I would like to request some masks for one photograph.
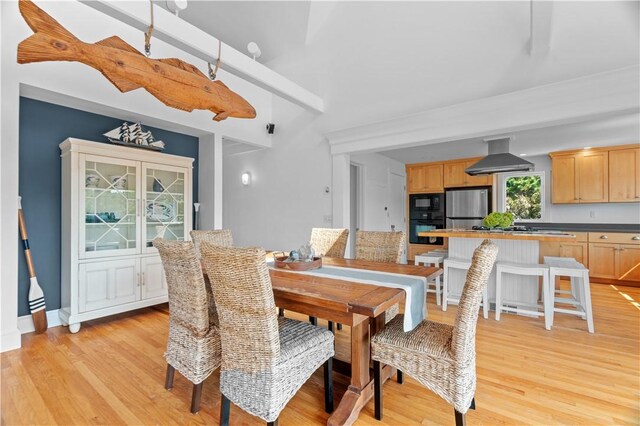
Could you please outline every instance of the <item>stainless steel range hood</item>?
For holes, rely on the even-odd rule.
[[[509,148],[511,137],[505,137],[496,139],[484,139],[488,144],[488,155],[465,170],[466,173],[473,176],[478,175],[484,175],[497,173],[534,171],[534,164],[510,153]]]

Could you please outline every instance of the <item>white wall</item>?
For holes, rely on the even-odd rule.
[[[332,214],[331,193],[325,193],[325,187],[331,187],[332,171],[328,144],[316,128],[315,115],[278,98],[274,98],[274,122],[276,126],[272,142],[273,148],[224,157],[223,178],[223,226],[232,230],[235,244],[242,246],[261,246],[267,249],[291,250],[309,241],[311,227],[331,227],[331,221],[325,221],[325,217]],[[242,186],[240,176],[246,170],[252,175],[252,183],[248,186]]]
[[[270,141],[264,133],[264,123],[271,122],[272,94],[223,71],[218,74],[220,78],[254,105],[258,114],[257,120],[229,119],[221,123],[212,122],[213,113],[204,110],[188,113],[167,107],[142,89],[122,94],[98,72],[82,64],[66,62],[46,62],[20,65],[16,63],[17,44],[32,33],[19,13],[17,1],[1,1],[0,6],[1,69],[0,166],[0,197],[1,239],[0,294],[1,312],[0,351],[20,347],[20,337],[17,326],[17,291],[18,229],[17,225],[19,100],[21,94],[56,103],[128,120],[137,119],[148,125],[200,136],[214,133],[221,138],[225,136],[263,146],[270,146]],[[94,42],[116,34],[135,47],[142,49],[143,33],[94,9],[76,1],[54,2],[39,1],[39,6],[84,41]],[[153,57],[179,57],[198,66],[203,71],[207,64],[158,40],[153,40]],[[200,187],[205,188],[214,181],[213,176],[200,173]],[[203,156],[199,163],[212,162],[216,159]]]
[[[636,224],[640,223],[640,203],[603,203],[581,204],[551,204],[551,159],[546,155],[543,156],[527,157],[527,160],[534,163],[536,172],[544,171],[545,175],[545,215],[544,222],[563,223],[586,223],[609,224]],[[500,207],[502,200],[502,187],[504,178],[499,178],[498,182],[497,195]]]

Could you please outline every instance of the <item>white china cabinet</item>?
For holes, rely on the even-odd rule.
[[[69,138],[60,144],[62,163],[62,185],[61,308],[58,315],[73,334],[79,330],[81,322],[165,302],[167,301],[167,288],[160,258],[152,244],[153,239],[159,236],[167,239],[188,240],[192,217],[192,158],[164,154],[154,151]]]

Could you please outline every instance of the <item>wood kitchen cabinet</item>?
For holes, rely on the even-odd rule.
[[[462,161],[448,162],[444,164],[444,188],[453,187],[467,187],[492,185],[493,179],[491,175],[475,176],[471,176],[464,172],[466,169],[481,159],[480,158],[470,159]]]
[[[604,151],[588,151],[568,155],[552,156],[552,203],[596,203],[609,202],[609,189],[608,152]]]
[[[579,203],[577,192],[577,187],[575,182],[576,178],[576,156],[561,156],[552,158],[552,202],[565,204],[570,203]]]
[[[640,282],[640,235],[629,233],[596,233],[590,232],[589,237],[590,277],[627,281]]]
[[[631,148],[629,149],[622,149],[609,151],[609,202],[640,202],[640,148]]]
[[[574,258],[574,259],[588,268],[589,266],[588,235],[586,232],[575,232],[576,237],[575,240],[564,242],[540,242],[540,262],[544,262],[544,256],[565,257]]]
[[[443,179],[443,164],[412,165],[408,165],[406,168],[407,174],[407,189],[408,193],[439,193],[444,192]]]

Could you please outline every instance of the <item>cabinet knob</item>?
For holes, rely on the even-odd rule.
[[[632,237],[632,240],[637,240],[635,241],[640,240],[640,236],[636,236]]]
[[[608,236],[606,235],[602,235],[601,234],[600,239],[608,239]]]

